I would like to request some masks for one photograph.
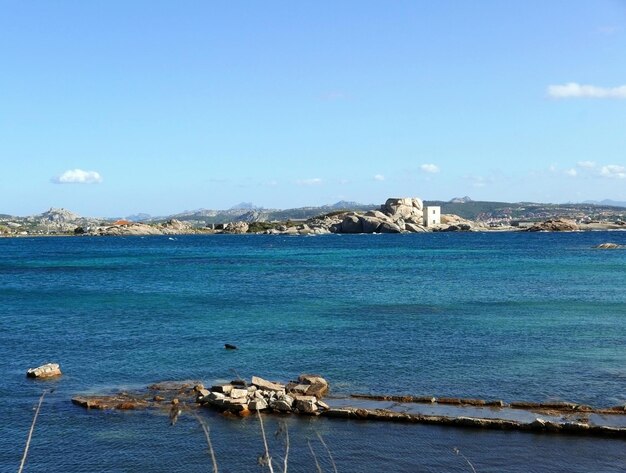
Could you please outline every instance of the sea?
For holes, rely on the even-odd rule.
[[[626,250],[600,250],[593,247],[606,241],[626,245],[626,232],[526,233],[493,232],[310,236],[251,235],[0,238],[0,472],[17,472],[39,398],[46,391],[30,444],[24,472],[172,472],[213,471],[200,422],[184,412],[173,427],[161,411],[94,411],[72,405],[72,396],[134,390],[162,380],[200,380],[206,385],[254,375],[285,382],[303,373],[317,373],[329,380],[332,397],[353,394],[401,394],[527,401],[569,401],[602,407],[626,404]],[[264,431],[278,472],[289,444],[288,472],[626,472],[626,440],[567,435],[464,429],[448,427],[309,417],[264,416]],[[219,472],[268,472],[260,460],[265,450],[258,417],[228,418],[207,409],[199,411],[209,428]],[[59,362],[64,376],[47,382],[25,378],[26,369],[49,362]],[[224,343],[236,344],[237,350],[224,350]]]

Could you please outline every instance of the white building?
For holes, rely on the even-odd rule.
[[[440,206],[426,206],[424,209],[423,219],[424,217],[424,226],[429,227],[435,226],[441,224],[441,210]]]

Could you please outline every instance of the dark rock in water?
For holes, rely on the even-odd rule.
[[[232,380],[230,384],[236,387],[241,388],[246,388],[247,386],[247,384],[245,380],[241,379],[235,379],[237,380]]]
[[[236,350],[237,348],[237,346],[227,343],[224,345],[225,349],[232,350]]]

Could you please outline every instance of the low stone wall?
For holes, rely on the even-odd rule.
[[[358,420],[392,421],[396,422],[415,423],[458,427],[503,430],[512,430],[549,433],[561,433],[568,434],[626,438],[626,428],[597,425],[591,425],[587,423],[570,421],[562,422],[556,422],[544,420],[538,418],[531,422],[524,422],[506,419],[481,418],[461,416],[440,416],[404,413],[383,409],[347,408],[333,408],[321,414],[328,417]]]

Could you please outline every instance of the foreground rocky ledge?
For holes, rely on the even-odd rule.
[[[352,395],[348,398],[330,398],[326,402],[321,399],[327,395],[329,386],[325,379],[316,375],[300,375],[297,380],[284,384],[253,376],[249,383],[240,379],[206,388],[196,381],[156,383],[148,387],[146,391],[139,393],[124,392],[105,396],[77,396],[72,399],[73,403],[89,409],[126,410],[156,408],[169,409],[173,406],[183,405],[187,408],[210,408],[231,416],[245,416],[255,412],[285,415],[316,415],[342,419],[400,422],[458,427],[600,436],[626,438],[626,406],[600,409],[578,404],[563,402],[546,403],[489,401],[477,399],[393,396]]]

